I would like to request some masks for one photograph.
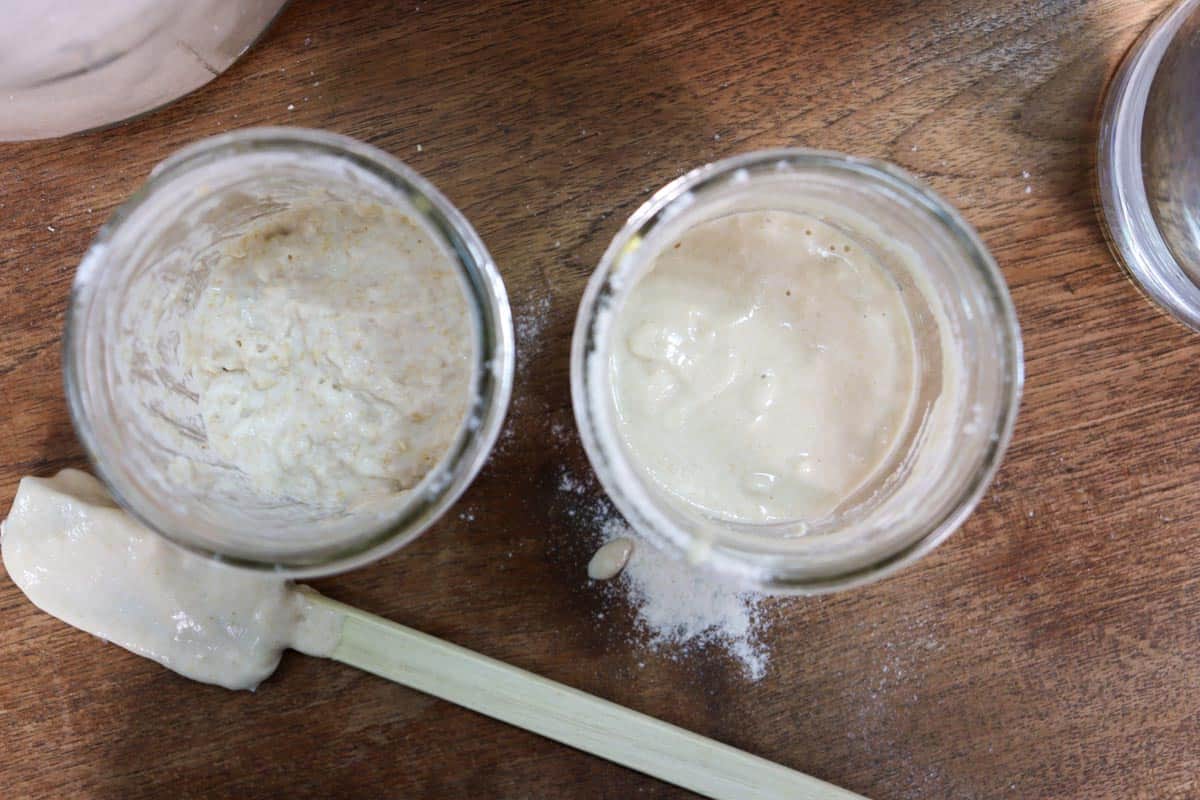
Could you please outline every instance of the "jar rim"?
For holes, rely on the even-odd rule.
[[[1143,133],[1148,101],[1162,60],[1191,15],[1200,13],[1200,0],[1181,0],[1161,13],[1139,36],[1120,63],[1105,92],[1096,147],[1095,191],[1097,211],[1105,237],[1115,258],[1142,293],[1171,316],[1194,331],[1200,331],[1200,286],[1187,272],[1160,229],[1145,186],[1143,160]]]
[[[732,577],[760,589],[781,593],[814,594],[839,590],[874,581],[924,556],[956,530],[975,508],[995,474],[1011,439],[1024,381],[1023,348],[1015,309],[999,267],[969,224],[947,202],[904,170],[884,161],[804,148],[785,148],[746,153],[698,167],[664,186],[631,215],[607,248],[587,286],[576,319],[571,352],[572,406],[585,451],[602,486],[627,521],[653,544],[706,569]],[[890,194],[911,203],[947,232],[980,284],[986,300],[999,316],[1003,361],[1003,392],[992,427],[993,434],[973,473],[947,511],[904,546],[880,555],[867,565],[814,577],[802,575],[802,556],[733,546],[730,541],[711,541],[697,536],[660,511],[655,497],[634,477],[638,471],[620,443],[606,412],[597,413],[602,380],[596,375],[607,353],[596,345],[603,334],[604,308],[627,282],[620,270],[655,227],[668,221],[698,193],[728,183],[796,168],[837,170],[850,177],[872,181]]]
[[[270,571],[298,578],[339,573],[382,558],[416,539],[448,510],[472,482],[493,449],[508,410],[515,370],[515,342],[510,304],[501,274],[485,245],[463,214],[424,177],[392,155],[353,138],[325,131],[291,127],[264,127],[244,129],[207,138],[183,147],[153,168],[147,180],[115,211],[97,233],[76,270],[63,333],[63,375],[70,418],[96,474],[122,508],[155,533],[192,552],[239,567]],[[98,438],[84,398],[86,357],[87,315],[99,287],[99,278],[111,264],[111,245],[120,228],[136,219],[151,198],[171,190],[176,179],[225,159],[257,154],[295,153],[319,152],[367,173],[408,202],[407,212],[415,214],[440,237],[464,279],[464,292],[477,320],[473,335],[476,340],[471,410],[463,417],[450,450],[410,493],[410,498],[387,522],[335,548],[320,546],[282,556],[250,555],[233,548],[226,551],[165,520],[133,499],[140,493],[127,491],[108,462],[114,456]]]

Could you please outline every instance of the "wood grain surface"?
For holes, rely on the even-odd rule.
[[[1200,338],[1171,322],[1138,293],[1109,256],[1094,214],[1091,179],[1098,99],[1118,60],[1165,0],[824,0],[809,2],[310,2],[295,0],[259,44],[225,74],[180,102],[124,126],[54,141],[0,146],[0,503],[8,504],[20,476],[85,465],[60,390],[60,332],[73,268],[103,219],[173,150],[200,137],[253,124],[313,125],[356,136],[396,154],[433,180],[470,217],[503,269],[521,330],[516,396],[501,446],[458,508],[413,546],[368,568],[316,583],[331,596],[876,798],[1200,798],[1200,370]],[[567,353],[573,316],[587,276],[625,217],[655,189],[688,168],[724,155],[783,145],[813,146],[888,159],[921,176],[966,214],[1004,268],[1025,333],[1028,381],[1013,445],[994,487],[964,528],[930,557],[883,583],[830,597],[770,602],[770,672],[753,683],[717,648],[677,661],[630,643],[630,612],[586,581],[584,569],[594,533],[569,512],[584,499],[558,491],[564,473],[591,481],[569,410]],[[38,613],[8,579],[0,579],[0,783],[2,797],[297,797],[678,798],[680,790],[336,664],[288,653],[277,675],[251,695],[196,684]]]

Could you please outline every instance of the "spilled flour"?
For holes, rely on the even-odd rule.
[[[757,681],[765,675],[769,656],[760,636],[765,626],[760,607],[762,596],[750,591],[736,589],[665,554],[638,536],[622,521],[615,519],[604,525],[604,542],[615,536],[627,536],[635,539],[635,547],[626,567],[616,579],[636,611],[639,624],[646,629],[651,647],[676,649],[686,654],[690,649],[712,644],[723,647],[742,664],[748,677]]]
[[[516,337],[518,352],[526,356],[532,356],[540,349],[541,339],[541,334],[549,321],[552,303],[552,297],[546,295],[525,304],[521,312],[514,315],[514,332]]]
[[[630,528],[605,499],[594,498],[587,484],[567,472],[560,477],[558,491],[571,496],[573,502],[566,514],[581,523],[584,531],[593,535],[595,548],[618,537],[629,537],[635,544],[627,565],[613,581],[594,585],[610,587],[625,598],[634,612],[641,636],[633,639],[655,652],[676,659],[687,658],[706,647],[719,647],[741,663],[747,678],[756,682],[766,675],[770,653],[761,638],[769,625],[763,606],[766,596],[726,584],[716,577],[690,567],[655,548]]]

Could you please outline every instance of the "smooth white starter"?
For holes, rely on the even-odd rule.
[[[273,673],[285,647],[321,657],[332,653],[340,638],[341,616],[315,607],[308,599],[307,589],[274,576],[231,568],[172,546],[133,519],[113,503],[98,480],[85,473],[68,469],[51,478],[23,477],[10,514],[0,527],[0,548],[9,576],[36,606],[67,623],[158,662],[189,678],[234,689],[252,689]]]
[[[209,454],[237,470],[258,494],[319,506],[343,507],[413,488],[447,452],[466,414],[473,364],[472,322],[462,281],[448,257],[426,232],[400,211],[375,204],[326,203],[300,206],[274,215],[217,249],[193,308],[181,321],[179,357],[196,392]],[[173,474],[187,480],[187,460],[172,464]],[[165,315],[149,314],[152,325]]]
[[[830,513],[867,482],[888,459],[914,403],[915,339],[899,285],[866,251],[835,228],[808,217],[784,211],[741,212],[694,226],[664,251],[631,291],[615,322],[611,367],[619,433],[634,459],[662,490],[714,516],[749,523],[818,519]]]

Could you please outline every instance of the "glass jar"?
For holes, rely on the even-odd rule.
[[[942,199],[897,168],[881,162],[816,151],[792,149],[748,154],[701,167],[665,186],[633,214],[611,243],[588,285],[578,313],[571,353],[571,380],[574,411],[585,449],[602,485],[627,521],[654,545],[749,587],[777,592],[818,593],[870,582],[922,556],[950,535],[972,511],[994,475],[1012,434],[1023,380],[1022,346],[1015,312],[1001,273],[973,230]],[[731,214],[749,211],[791,211],[821,220],[865,248],[899,286],[916,340],[915,401],[889,461],[876,473],[880,477],[822,519],[749,524],[715,516],[668,494],[643,472],[618,433],[611,364],[614,323],[627,297],[664,249],[692,227]]]
[[[1197,74],[1200,70],[1200,0],[1179,0],[1156,19],[1130,48],[1106,90],[1098,137],[1096,169],[1099,215],[1115,258],[1150,299],[1193,330],[1200,331],[1200,227],[1196,210],[1200,205],[1200,93],[1197,89]]]
[[[286,0],[62,0],[50,3],[23,0],[0,0],[0,129],[0,142],[59,136],[114,123],[157,108],[199,88],[223,72],[255,42],[285,4]]]
[[[64,363],[66,392],[73,422],[98,474],[121,505],[156,532],[189,549],[242,566],[306,576],[344,570],[378,558],[413,540],[452,505],[478,472],[494,444],[506,412],[513,380],[514,348],[511,314],[502,278],[483,243],[462,214],[426,180],[392,156],[352,139],[324,132],[289,128],[262,128],[220,135],[185,148],[155,168],[147,182],[101,229],[77,270],[65,330]],[[198,396],[180,356],[180,334],[175,323],[196,301],[216,246],[244,233],[250,225],[315,197],[340,202],[369,202],[397,208],[424,230],[457,268],[472,317],[473,366],[468,409],[447,455],[409,493],[367,506],[333,511],[298,503],[266,499],[216,481],[198,487],[178,464],[200,465],[216,474],[226,469],[207,447]]]

